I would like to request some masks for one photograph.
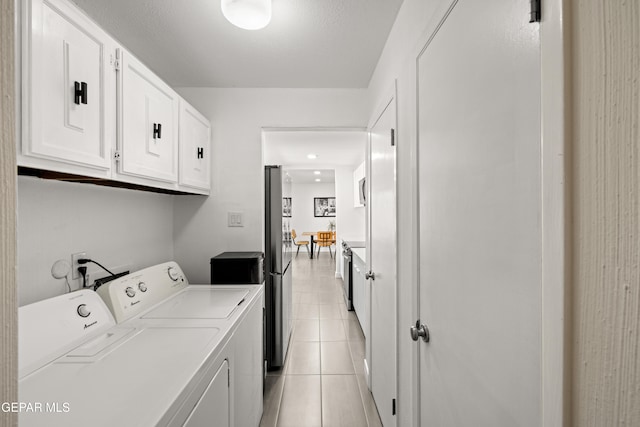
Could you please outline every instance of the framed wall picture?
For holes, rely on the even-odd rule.
[[[292,217],[292,199],[289,197],[283,197],[282,204],[282,213],[283,217]]]
[[[314,217],[336,217],[336,201],[335,197],[321,197],[319,198],[314,198]]]

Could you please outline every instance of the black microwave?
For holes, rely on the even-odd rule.
[[[261,284],[264,280],[264,254],[261,252],[224,252],[210,259],[211,275],[211,284]]]

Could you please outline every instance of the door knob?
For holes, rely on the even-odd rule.
[[[369,280],[367,279],[375,280],[375,273],[371,271],[370,271],[366,273],[365,274],[365,279]]]
[[[423,341],[428,343],[430,340],[430,334],[428,329],[425,324],[420,324],[420,320],[417,320],[415,326],[410,326],[410,331],[411,337],[413,341],[418,341],[419,338],[422,337]]]

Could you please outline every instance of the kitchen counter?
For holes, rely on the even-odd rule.
[[[362,264],[366,264],[366,248],[352,248],[352,253],[360,258],[360,260],[364,263]]]
[[[351,248],[363,248],[366,246],[366,242],[364,240],[350,239],[343,239],[344,242]]]

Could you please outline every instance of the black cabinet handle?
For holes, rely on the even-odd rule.
[[[203,159],[204,155],[204,148],[202,147],[198,147],[197,152],[197,158],[199,159]]]
[[[162,125],[159,123],[154,123],[153,126],[153,139],[161,139],[161,131]]]
[[[75,104],[87,104],[87,98],[88,86],[86,82],[82,82],[74,81],[74,100]]]

